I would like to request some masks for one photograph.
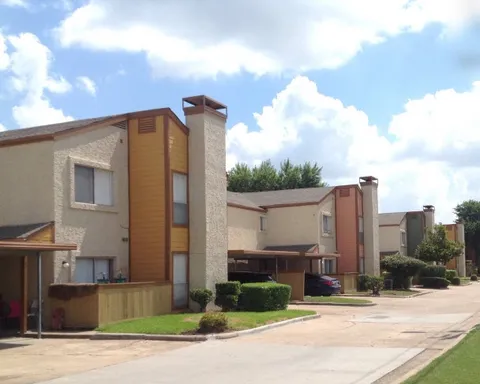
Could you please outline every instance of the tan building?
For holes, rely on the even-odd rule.
[[[308,253],[320,255],[319,260],[288,261],[281,263],[280,269],[309,270],[331,274],[356,274],[360,273],[379,274],[378,211],[377,188],[377,180],[372,177],[360,178],[360,184],[331,187],[249,193],[228,193],[228,246],[230,258],[241,260],[242,252],[252,255],[257,254],[258,258],[277,252],[290,252],[299,256]],[[250,264],[257,268],[261,266],[256,262]]]

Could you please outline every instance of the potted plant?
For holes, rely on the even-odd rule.
[[[104,272],[100,273],[101,277],[102,278],[98,278],[97,281],[98,284],[106,284],[110,283],[110,282],[105,273]]]
[[[123,275],[121,270],[119,270],[116,277],[114,279],[114,283],[126,283],[127,281],[127,280],[126,276]]]

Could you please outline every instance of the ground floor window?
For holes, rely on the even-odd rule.
[[[173,300],[175,308],[184,308],[188,306],[188,254],[175,253],[173,256]]]
[[[336,272],[336,259],[324,259],[323,262],[323,273],[326,274],[335,274]]]
[[[105,279],[109,280],[112,276],[113,263],[113,259],[109,258],[99,258],[77,257],[75,264],[75,283],[95,283],[101,279]]]
[[[360,258],[359,261],[359,272],[360,274],[364,274],[365,272],[365,260],[364,258]]]

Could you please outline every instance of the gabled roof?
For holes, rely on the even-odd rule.
[[[241,208],[256,210],[260,211],[264,211],[264,209],[255,204],[245,196],[241,193],[239,193],[227,191],[227,204],[234,207]]]
[[[323,199],[331,192],[333,191],[334,187],[320,187],[318,188],[308,188],[272,191],[258,192],[242,193],[243,196],[256,205],[260,207],[272,207],[282,205],[293,205],[312,204],[319,203]]]
[[[23,225],[1,226],[0,229],[0,240],[12,240],[16,239],[18,240],[27,239],[28,237],[52,224],[52,222],[44,222],[42,223],[29,224]]]
[[[393,226],[397,225],[399,226],[405,217],[407,213],[408,212],[395,212],[391,213],[385,213],[379,214],[379,226]]]

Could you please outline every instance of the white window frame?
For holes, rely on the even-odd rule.
[[[172,184],[173,194],[172,198],[173,202],[172,211],[172,219],[173,225],[180,226],[187,226],[189,223],[189,217],[188,192],[188,175],[183,173],[177,172],[172,172]],[[181,219],[178,214],[176,214],[176,205],[182,205],[185,210],[184,214]]]
[[[175,252],[172,254],[173,264],[173,274],[172,278],[173,282],[173,302],[174,308],[180,309],[188,307],[189,299],[189,283],[188,278],[189,260],[189,256],[187,253],[179,252]],[[184,276],[177,276],[176,273],[177,260],[182,259],[182,263],[186,267],[182,274]],[[182,301],[178,300],[178,296],[183,297]]]
[[[263,232],[267,231],[267,217],[265,216],[260,216],[260,231]]]
[[[326,258],[322,260],[322,270],[323,274],[329,275],[330,274],[336,274],[337,272],[337,262],[336,258]],[[328,268],[329,270],[327,271],[327,263],[333,268]]]
[[[333,232],[333,228],[325,228],[325,218],[331,227],[332,225],[332,216],[331,214],[326,212],[322,212],[321,216],[321,220],[322,236],[332,236]]]
[[[405,247],[407,242],[407,240],[406,231],[402,229],[400,231],[400,243],[402,247]]]

